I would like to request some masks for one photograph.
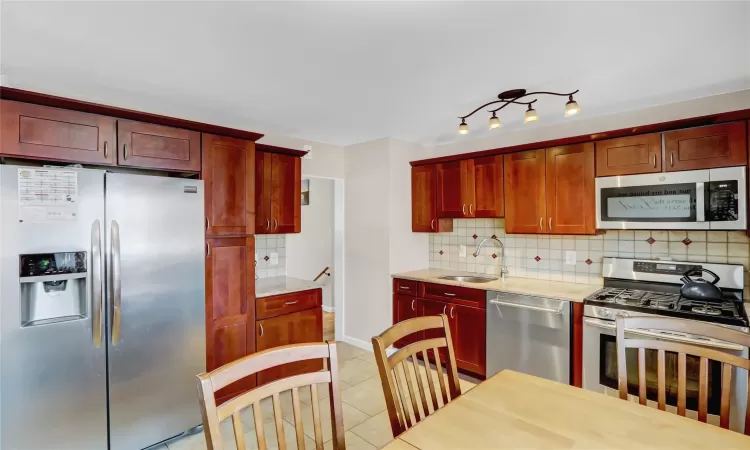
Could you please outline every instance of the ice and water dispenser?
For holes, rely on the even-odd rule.
[[[59,252],[54,253],[26,254],[20,255],[20,263],[19,274],[21,301],[21,327],[27,327],[85,318],[87,314],[87,269],[86,265],[87,257],[86,252]]]

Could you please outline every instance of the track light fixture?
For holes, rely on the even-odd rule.
[[[538,100],[535,98],[529,101],[522,101],[525,97],[541,95],[569,96],[569,101],[566,103],[564,116],[569,117],[580,113],[580,107],[577,102],[573,99],[573,95],[579,92],[579,89],[569,93],[559,93],[542,91],[529,93],[524,89],[515,89],[499,93],[498,99],[484,104],[465,116],[459,116],[461,123],[458,128],[459,134],[469,134],[469,128],[465,120],[480,110],[490,105],[501,103],[500,107],[487,111],[492,113],[489,123],[489,130],[501,127],[502,124],[496,114],[500,110],[512,103],[514,104],[527,105],[527,109],[525,113],[524,123],[537,122],[539,118],[536,111],[531,105]]]

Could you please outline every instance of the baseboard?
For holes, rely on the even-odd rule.
[[[330,313],[334,313],[335,311],[335,307],[333,306],[322,305],[322,310],[325,312]]]
[[[344,336],[343,341],[344,342],[367,351],[373,352],[372,343],[348,336]]]

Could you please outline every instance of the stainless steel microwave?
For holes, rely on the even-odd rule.
[[[597,178],[595,183],[596,189],[596,227],[600,229],[690,229],[741,230],[747,227],[746,167],[731,167],[727,168]]]

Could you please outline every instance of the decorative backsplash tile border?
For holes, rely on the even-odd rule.
[[[256,275],[260,278],[267,278],[277,276],[286,276],[286,235],[255,235],[255,241]],[[271,266],[271,253],[278,253],[278,264]]]
[[[430,267],[496,275],[500,273],[500,267],[502,263],[500,245],[493,241],[486,242],[478,256],[472,256],[481,240],[495,235],[505,246],[505,265],[509,270],[510,276],[591,284],[602,284],[601,265],[603,257],[641,258],[646,259],[667,258],[684,261],[741,264],[745,267],[745,284],[750,286],[750,278],[747,271],[750,266],[750,241],[744,231],[675,231],[653,230],[608,230],[594,236],[505,234],[504,219],[454,219],[454,230],[450,233],[434,233],[429,236],[429,255]],[[565,264],[565,256],[568,249],[576,252],[576,264]],[[466,256],[460,256],[460,245],[466,245]]]

